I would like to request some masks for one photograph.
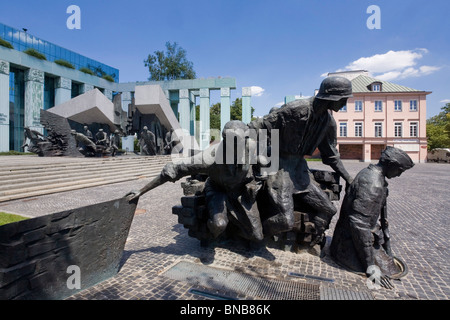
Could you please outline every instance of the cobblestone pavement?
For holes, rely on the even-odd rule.
[[[358,298],[362,292],[376,300],[446,300],[450,298],[450,284],[448,236],[450,204],[448,193],[450,178],[450,164],[418,164],[412,169],[407,171],[400,177],[389,181],[390,193],[388,203],[393,253],[408,264],[408,274],[400,280],[393,281],[395,288],[391,290],[383,289],[369,290],[364,277],[347,271],[336,265],[326,253],[338,216],[334,217],[330,228],[327,232],[327,243],[324,256],[318,257],[306,253],[298,254],[273,248],[250,248],[235,242],[223,243],[207,247],[201,247],[199,241],[188,236],[187,232],[172,213],[172,206],[179,204],[182,193],[181,183],[168,183],[141,196],[126,245],[120,270],[116,276],[93,287],[85,289],[69,298],[76,300],[134,300],[138,299],[153,300],[200,300],[209,298],[191,290],[195,287],[187,281],[174,280],[163,274],[180,262],[188,262],[204,267],[210,267],[216,270],[233,271],[265,278],[312,284],[322,288],[322,292],[348,292],[350,297]],[[140,189],[148,180],[129,182],[1,203],[0,211],[35,216],[39,216],[121,197],[133,189]],[[346,168],[353,176],[369,164],[346,160]],[[318,162],[309,162],[311,169],[330,169]],[[306,275],[308,277],[293,277],[291,273]],[[242,293],[235,298],[251,298]],[[275,292],[270,299],[277,299]]]

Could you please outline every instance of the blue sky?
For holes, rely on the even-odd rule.
[[[253,107],[257,116],[265,115],[274,105],[281,103],[286,95],[312,95],[326,73],[354,68],[368,69],[373,76],[417,89],[434,92],[427,97],[427,118],[439,113],[442,106],[450,100],[450,0],[419,1],[349,0],[276,0],[167,0],[161,1],[145,0],[110,1],[90,0],[51,0],[23,1],[3,1],[0,21],[15,28],[27,28],[29,33],[120,69],[120,82],[145,81],[149,75],[143,63],[148,54],[164,49],[167,41],[176,42],[187,51],[187,57],[193,64],[198,78],[233,76],[237,82],[237,90],[232,90],[232,99],[240,97],[242,87],[254,87]],[[69,15],[65,12],[69,5],[78,5],[81,10],[81,30],[70,30],[65,26]],[[371,5],[377,5],[381,10],[381,29],[369,30],[366,23],[370,16],[366,9]],[[217,93],[212,95],[212,102],[217,102],[219,98]]]

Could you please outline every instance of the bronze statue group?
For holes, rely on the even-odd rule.
[[[330,166],[345,182],[345,194],[330,246],[330,253],[338,264],[350,270],[372,276],[376,271],[377,280],[382,287],[393,288],[390,279],[404,276],[401,264],[391,251],[386,206],[388,193],[387,180],[396,177],[414,165],[409,156],[401,150],[391,147],[386,148],[377,164],[371,164],[353,178],[345,169],[336,146],[336,124],[331,112],[338,112],[352,95],[351,81],[341,77],[328,77],[322,82],[317,96],[294,101],[272,110],[269,114],[246,125],[239,121],[231,121],[225,125],[222,141],[195,155],[189,161],[178,163],[168,163],[159,175],[140,190],[129,192],[126,196],[133,200],[167,181],[174,182],[184,177],[202,174],[207,176],[204,187],[204,193],[208,217],[207,226],[213,237],[219,237],[231,225],[236,234],[245,239],[259,243],[270,237],[292,230],[297,222],[294,213],[308,207],[310,211],[309,221],[313,223],[314,230],[310,245],[324,245],[325,233],[337,211],[336,207],[312,176],[304,157],[319,149],[323,163]],[[256,142],[248,138],[248,131],[260,132],[277,133],[279,139],[277,144],[272,140],[267,152],[274,154],[271,148],[278,147],[278,170],[267,175],[261,174],[262,169],[268,164],[263,161],[249,162],[247,158],[240,159],[239,155],[247,154],[253,150],[251,144]],[[234,155],[233,161],[223,161],[229,152]],[[236,133],[233,139],[228,139],[227,130]],[[237,146],[244,148],[244,152],[236,152]]]

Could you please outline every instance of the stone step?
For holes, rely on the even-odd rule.
[[[37,190],[40,188],[56,184],[67,184],[69,185],[91,180],[92,179],[97,179],[110,180],[116,177],[128,176],[137,178],[145,175],[159,173],[163,166],[155,166],[157,167],[138,169],[135,168],[127,170],[115,172],[98,172],[94,174],[89,172],[83,175],[71,176],[61,176],[57,177],[53,176],[47,177],[44,176],[39,179],[34,179],[23,182],[4,184],[0,185],[0,196],[11,194],[25,189],[35,188]]]
[[[36,191],[32,191],[20,194],[15,194],[7,196],[0,196],[0,202],[15,200],[33,197],[50,194],[63,192],[76,190],[86,188],[94,187],[103,185],[124,182],[137,179],[134,177],[123,177],[117,178],[112,180],[106,181],[105,180],[80,184],[66,186],[62,187],[48,188]],[[146,176],[144,177],[149,179],[157,176],[157,174],[153,175]]]
[[[15,164],[14,160],[7,163],[3,162],[0,166],[0,178],[2,182],[0,185],[0,202],[38,196],[42,195],[110,184],[146,178],[150,178],[158,175],[165,164],[171,161],[171,156],[158,156],[154,157],[137,157],[98,159],[99,158],[81,159],[42,158],[28,159],[24,160]],[[34,164],[29,163],[36,160]]]
[[[27,182],[28,181],[34,181],[37,179],[44,179],[46,180],[54,178],[85,176],[91,174],[99,174],[107,172],[116,171],[116,172],[131,171],[140,168],[162,168],[166,162],[160,161],[156,162],[148,162],[112,164],[108,164],[92,167],[67,167],[64,169],[55,170],[51,167],[37,171],[38,170],[26,170],[15,173],[0,175],[0,177],[2,184],[9,185]]]
[[[97,168],[101,168],[105,166],[115,166],[120,167],[121,165],[144,164],[146,163],[151,164],[156,163],[154,164],[167,163],[171,158],[156,158],[156,157],[152,159],[144,159],[142,160],[133,158],[129,160],[125,161],[110,161],[84,162],[62,163],[51,164],[51,163],[31,165],[14,165],[0,166],[0,178],[11,176],[18,177],[16,176],[26,174],[33,173],[46,172],[50,169],[55,172],[60,171],[64,171],[69,168],[76,169]]]

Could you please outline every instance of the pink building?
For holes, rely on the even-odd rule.
[[[353,97],[349,99],[346,107],[333,114],[337,124],[338,148],[342,159],[356,159],[367,162],[379,159],[382,150],[387,146],[397,147],[407,152],[414,162],[426,162],[427,156],[426,117],[426,96],[431,93],[414,89],[369,77],[367,71],[351,71],[345,72],[329,73],[329,76],[343,76],[351,80],[353,88]]]

